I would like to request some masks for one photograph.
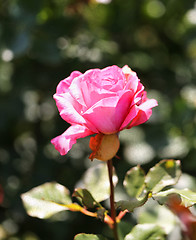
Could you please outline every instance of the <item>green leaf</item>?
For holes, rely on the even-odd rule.
[[[73,195],[71,196],[77,197],[80,201],[81,199],[82,204],[88,208],[94,208],[94,207],[99,205],[88,190],[86,189],[79,188],[75,189]]]
[[[74,238],[74,240],[108,240],[106,238],[100,235],[88,234],[80,233],[82,234],[77,234]]]
[[[123,183],[126,190],[130,197],[137,198],[141,195],[145,187],[145,182],[144,184],[145,178],[145,173],[141,167],[139,166],[137,166],[129,170],[126,174],[125,178],[124,183]]]
[[[148,190],[153,192],[152,193],[160,192],[158,191],[162,190],[165,187],[173,185],[177,183],[181,174],[180,165],[180,161],[178,160],[163,160],[150,169],[146,176],[145,182]]]
[[[193,204],[196,204],[196,193],[191,191],[192,190],[186,189],[177,189],[173,188],[165,191],[162,191],[154,195],[153,194],[153,198],[159,202],[161,204],[167,204],[167,203],[170,199],[171,195],[176,194],[180,197],[181,201],[181,205],[185,205],[183,206],[188,207],[195,205]]]
[[[110,197],[110,186],[109,182],[108,171],[106,163],[101,163],[88,169],[85,173],[81,181],[77,184],[76,188],[79,187],[87,189],[91,194],[94,199],[98,202],[100,202]],[[116,184],[118,179],[116,175],[114,173],[113,180],[115,186]]]
[[[159,226],[155,224],[137,224],[127,236],[126,234],[125,240],[165,240],[165,234],[162,228]]]
[[[140,207],[139,212],[137,216],[137,222],[140,224],[147,224],[145,223],[155,224],[161,226],[164,230],[166,234],[167,234],[171,233],[176,225],[176,218],[172,212],[165,206],[159,204],[151,198],[152,199],[149,199],[147,204],[145,204],[141,209]]]
[[[72,196],[77,197],[86,208],[90,208],[91,209],[96,207],[97,209],[97,217],[102,221],[104,221],[105,213],[107,212],[105,208],[102,207],[100,203],[96,202],[96,201],[92,196],[90,192],[86,189],[83,189],[79,188],[77,190],[76,188]]]
[[[67,205],[71,204],[71,200],[68,189],[61,185],[55,182],[50,182],[52,183],[46,183],[37,187],[36,187],[29,191],[21,195],[22,200],[27,212],[30,216],[41,218],[48,218],[57,213],[61,211],[68,210],[68,209]]]
[[[120,208],[122,211],[127,210],[131,212],[135,209],[133,208],[136,208],[142,206],[148,199],[148,194],[146,194],[145,197],[144,197],[140,199],[134,198],[129,199],[131,200],[123,200],[116,202],[116,205],[115,203],[116,208]]]
[[[118,232],[119,240],[124,240],[125,236],[130,232],[133,227],[132,223],[127,221],[125,222],[126,221],[121,221],[117,224]]]
[[[148,199],[149,191],[148,193],[146,189],[145,178],[145,173],[141,167],[140,166],[136,166],[129,170],[126,174],[124,182],[124,186],[127,192],[131,198],[130,200],[126,200],[126,201],[123,200],[116,203],[116,207],[122,209],[120,210],[124,210],[133,211],[135,207],[136,208],[143,205],[147,200]]]

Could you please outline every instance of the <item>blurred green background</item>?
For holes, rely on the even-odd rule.
[[[44,220],[30,217],[26,214],[20,198],[20,194],[48,181],[56,181],[66,186],[72,192],[76,183],[82,175],[92,164],[88,158],[89,151],[88,144],[89,138],[80,139],[67,156],[61,157],[50,142],[52,138],[62,133],[69,125],[60,118],[52,96],[55,92],[57,84],[74,70],[85,71],[91,68],[103,68],[113,64],[123,67],[126,63],[136,72],[148,91],[148,96],[158,99],[159,106],[153,109],[153,114],[149,122],[142,125],[121,133],[121,147],[119,153],[120,160],[113,160],[121,182],[126,171],[136,164],[141,164],[146,171],[157,162],[165,158],[181,159],[182,163],[182,169],[189,179],[196,174],[196,33],[196,2],[192,0],[181,1],[177,0],[114,0],[110,1],[82,0],[0,0],[0,174],[0,183],[4,192],[4,199],[0,206],[0,239],[19,240],[46,240],[50,239],[61,240],[71,240],[78,232],[97,233],[106,231],[102,223],[79,213],[67,213],[59,215],[56,219]]]

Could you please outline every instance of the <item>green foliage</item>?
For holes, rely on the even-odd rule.
[[[75,189],[73,195],[71,196],[77,197],[80,201],[81,199],[81,203],[88,208],[93,208],[99,205],[98,201],[97,203],[96,201],[92,196],[90,192],[86,189],[85,189],[77,188],[79,189]]]
[[[190,207],[196,204],[196,193],[191,191],[192,190],[186,189],[177,189],[173,188],[165,191],[162,191],[152,196],[161,204],[168,204],[171,199],[172,195],[174,198],[176,194],[179,197],[180,203],[180,204],[186,207]]]
[[[134,167],[127,172],[125,178],[124,182],[124,186],[129,196],[131,197],[130,200],[121,200],[116,203],[116,207],[122,209],[120,210],[125,210],[132,211],[136,208],[142,206],[148,199],[148,197],[152,197],[156,200],[160,193],[160,196],[165,197],[171,193],[169,192],[178,194],[182,190],[179,190],[171,189],[167,191],[160,192],[163,188],[170,187],[178,182],[181,174],[180,164],[179,160],[175,161],[175,160],[170,159],[168,160],[163,160],[158,163],[153,167],[149,169],[148,173],[145,175],[144,171],[142,170],[140,166]],[[194,200],[194,194],[183,191],[187,193],[187,199],[189,194],[193,202]],[[181,203],[186,205],[184,201]]]
[[[137,166],[128,171],[125,177],[124,183],[123,183],[126,190],[130,197],[134,197],[138,198],[142,193],[145,187],[145,173],[143,169],[139,166]]]
[[[148,197],[148,193],[145,188],[145,174],[143,169],[139,166],[133,168],[126,173],[125,179],[123,184],[128,194],[131,198],[131,199],[127,201],[125,200],[121,200],[116,203],[116,207],[121,209],[122,210],[126,210],[126,209],[131,212],[132,210],[133,212],[134,208],[141,206],[147,201]]]
[[[120,240],[124,240],[125,236],[130,232],[133,227],[132,223],[131,225],[130,222],[126,221],[122,220],[124,221],[122,221],[119,223],[118,224],[118,232],[119,238]]]
[[[162,228],[154,224],[137,224],[133,229],[125,238],[125,240],[136,240],[134,239],[143,240],[156,240],[154,239],[161,240],[165,240],[165,234]]]
[[[168,160],[164,160],[159,163],[158,163],[152,168],[151,168],[146,176],[145,181],[147,189],[148,190],[152,192],[153,194],[160,191],[161,190],[165,187],[173,185],[177,183],[181,174],[180,163],[180,161]]]
[[[84,233],[80,234],[77,234],[79,235],[75,236],[74,240],[105,240],[107,239],[99,235],[87,234],[82,234]]]
[[[135,198],[131,198],[129,201],[123,200],[118,201],[116,204],[116,208],[120,208],[123,211],[127,209],[127,210],[131,212],[136,208],[141,206],[146,202],[148,198],[148,194],[146,194],[143,198],[139,199]]]
[[[171,233],[177,228],[179,233],[180,230],[179,225],[179,221],[169,208],[167,206],[161,205],[156,201],[155,202],[152,198],[148,200],[148,201],[143,207],[138,210],[140,210],[138,214],[138,224],[147,224],[147,223],[151,224],[155,224],[162,227],[164,230],[168,238],[169,238]]]
[[[92,180],[93,184],[88,185],[93,189],[93,194],[101,190],[104,192],[104,197],[98,197],[102,200],[97,201],[92,195],[91,190],[76,188],[72,196],[79,200],[81,206],[71,200],[69,192],[66,188],[59,184],[55,183],[47,183],[33,189],[26,193],[22,194],[22,199],[27,212],[31,216],[41,218],[48,218],[57,213],[65,210],[78,211],[92,217],[96,217],[104,222],[108,216],[108,211],[98,202],[105,200],[106,192],[105,186],[108,186],[108,182],[104,176],[104,174],[108,177],[106,170],[106,164],[104,163],[88,169],[84,175],[83,180],[83,185],[88,181],[84,179]],[[196,193],[186,189],[181,189],[171,188],[172,185],[176,184],[179,179],[181,172],[179,160],[175,161],[175,160],[170,159],[168,160],[162,160],[149,170],[146,175],[140,166],[134,167],[127,172],[123,184],[130,198],[129,200],[121,200],[116,203],[116,208],[118,208],[122,211],[127,211],[131,212],[135,209],[145,204],[150,196],[160,204],[168,206],[172,203],[174,197],[178,196],[180,200],[180,204],[186,207],[189,207],[196,204]],[[133,239],[143,240],[152,239],[165,239],[164,237],[166,233],[160,226],[166,226],[161,222],[155,225],[147,221],[147,223],[136,225],[127,235],[127,232],[123,230],[122,223],[118,228],[120,231],[120,239],[130,240]],[[85,234],[80,234],[75,237],[75,239],[105,239],[102,237],[97,235]],[[101,185],[98,184],[98,189],[96,183],[97,181],[101,181]],[[162,189],[167,187],[171,189],[161,191]]]
[[[53,182],[54,183],[46,183],[33,189],[28,192],[25,193],[21,195],[23,202],[28,214],[31,216],[41,218],[48,218],[57,213],[61,211],[68,210],[67,205],[71,204],[71,200],[68,189],[67,189],[63,186],[57,183]]]
[[[196,200],[195,193],[188,190],[182,190],[172,189],[160,192],[163,187],[167,187],[176,183],[181,173],[179,161],[169,160],[163,160],[150,169],[146,176],[144,172],[139,166],[133,168],[127,172],[124,183],[125,188],[131,198],[128,200],[121,200],[116,203],[116,208],[120,208],[122,211],[127,210],[131,212],[136,208],[143,205],[148,199],[149,195],[150,195],[159,202],[163,203],[164,198],[173,193],[179,194],[182,198],[182,202],[186,207],[194,204]],[[23,201],[29,215],[41,218],[47,218],[58,212],[69,209],[71,210],[80,211],[80,207],[72,203],[68,190],[60,184],[54,183],[46,183],[22,195]],[[108,176],[106,164],[100,164],[87,170],[80,184],[83,184],[90,189],[77,188],[72,195],[77,198],[85,208],[89,209],[98,208],[99,210],[99,218],[103,219],[106,210],[98,203],[108,198],[110,193]],[[160,186],[159,191],[153,189],[158,189],[159,184]],[[97,200],[92,196],[95,195]]]

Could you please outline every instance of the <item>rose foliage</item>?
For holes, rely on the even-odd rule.
[[[119,240],[135,239],[140,240],[159,239],[164,240],[166,235],[172,234],[172,227],[167,231],[167,222],[157,224],[157,219],[152,222],[142,222],[138,221],[134,227],[128,223],[125,230],[123,226],[126,222],[123,218],[126,213],[133,212],[139,207],[144,206],[147,201],[153,200],[153,206],[160,204],[163,209],[165,214],[168,208],[178,216],[182,224],[185,225],[182,229],[185,235],[190,240],[194,240],[195,234],[195,218],[188,208],[196,204],[196,193],[186,189],[180,189],[172,188],[179,180],[181,175],[180,160],[163,160],[148,170],[147,175],[140,166],[133,167],[125,174],[125,178],[123,184],[124,189],[127,194],[126,200],[115,201],[115,207],[118,213],[116,220],[118,224]],[[109,197],[110,192],[109,187],[109,180],[107,174],[106,163],[101,163],[96,166],[90,167],[81,179],[82,188],[76,187],[72,195],[67,188],[60,184],[55,182],[48,182],[32,189],[21,196],[27,212],[30,216],[45,219],[50,218],[63,211],[81,212],[89,217],[93,217],[106,223],[110,227],[112,224],[112,220],[104,203]],[[79,234],[74,238],[77,240],[85,240],[89,239],[102,240],[107,240],[111,239],[109,228],[107,236],[103,236],[91,234]],[[173,227],[178,226],[180,221],[176,220]],[[176,203],[175,199],[179,201]]]

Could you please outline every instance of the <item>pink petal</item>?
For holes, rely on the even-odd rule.
[[[113,97],[117,95],[117,93],[116,92],[112,92],[103,88],[100,86],[96,86],[96,84],[85,82],[87,81],[83,81],[78,84],[77,85],[81,92],[82,97],[85,104],[86,109],[90,108],[92,106],[98,102],[102,99],[110,97]],[[72,93],[73,95],[73,92]],[[75,96],[75,93],[74,94]]]
[[[135,98],[141,98],[146,100],[146,96],[145,98],[146,95],[146,92],[144,91],[144,87],[139,81],[138,84],[137,90],[135,96]],[[136,100],[135,103],[137,103]]]
[[[147,99],[147,100],[140,105],[139,104],[139,109],[142,109],[140,110],[145,111],[150,108],[156,107],[158,104],[158,102],[154,99]]]
[[[130,109],[125,119],[120,128],[120,131],[127,127],[131,122],[137,115],[139,111],[138,107],[135,105],[133,105]]]
[[[67,92],[68,89],[71,84],[71,83],[73,80],[74,79],[82,74],[82,73],[79,72],[79,71],[76,71],[72,72],[70,76],[61,81],[60,82],[57,87],[57,91],[56,89],[57,94],[63,93]]]
[[[139,110],[139,111],[137,115],[133,120],[129,126],[127,128],[129,129],[133,127],[134,126],[140,125],[141,124],[145,122],[149,119],[152,114],[152,109],[149,109],[145,111],[146,112]]]
[[[124,87],[124,83],[126,82],[126,78],[122,70],[122,69],[115,65],[104,68],[104,69],[101,70],[99,78],[101,79],[100,83],[104,88],[115,92],[123,89]]]
[[[82,89],[81,80],[83,78],[83,74],[82,76],[74,79],[69,89],[71,95],[78,103],[84,107],[86,107],[85,99],[84,98],[85,94],[83,94],[84,89]]]
[[[131,127],[139,125],[145,122],[149,119],[152,114],[152,108],[158,105],[157,101],[154,99],[149,99],[147,100],[139,106],[138,107],[139,111],[137,115],[133,120],[129,126],[126,128],[131,128]]]
[[[86,71],[84,74],[73,80],[71,85],[70,88],[70,94],[82,105],[87,107],[88,108],[103,98],[106,98],[112,95],[112,96],[117,95],[116,93],[120,90],[122,90],[124,86],[124,81],[123,81],[125,77],[122,72],[121,68],[120,68],[116,66],[111,66],[113,67],[109,67],[102,70],[98,69],[94,69]]]
[[[83,118],[82,113],[83,106],[82,106],[71,96],[69,92],[61,94],[55,94],[54,97],[55,101],[56,99],[56,104],[58,108],[60,115],[64,120],[72,125],[73,124],[77,124],[84,125],[92,131],[96,133],[98,133],[98,131],[95,126],[94,126],[87,120]]]
[[[60,135],[55,138],[51,140],[51,142],[55,147],[56,150],[59,151],[60,154],[63,155],[67,154],[67,153],[71,148],[73,144],[75,144],[77,139],[79,138],[83,138],[90,135],[94,134],[94,132],[93,132],[84,126],[80,125],[72,125],[61,135]]]
[[[115,117],[114,115],[116,125],[119,132],[122,124],[125,120],[126,119],[128,114],[129,114],[129,110],[132,104],[132,97],[133,93],[130,91],[124,91],[118,102],[116,106],[115,113]]]
[[[130,89],[134,91],[132,92],[136,92],[138,88],[138,83],[139,85],[140,81],[137,76],[135,72],[132,73],[134,74],[129,75],[127,81],[125,88],[126,89]]]
[[[119,131],[120,127],[126,116],[131,103],[132,94],[131,91],[127,91],[123,93],[121,97],[119,97],[119,96],[102,99],[83,114],[83,117],[93,124],[98,130],[100,132],[105,134],[109,134],[114,133]]]
[[[115,92],[123,89],[124,88],[125,76],[122,71],[122,69],[116,66],[111,66],[101,70],[99,69],[92,69],[87,71],[81,76],[80,77],[80,82],[86,82],[88,86],[89,84],[97,87],[101,89],[102,88],[104,88],[106,90]]]
[[[69,123],[72,124],[76,123],[77,124],[82,124],[86,122],[80,113],[82,108],[82,106],[67,92],[68,93],[59,94],[55,94],[54,97],[55,101],[56,99],[56,104],[60,114],[63,119]]]
[[[96,104],[91,108],[86,111],[83,115],[83,117],[92,123],[97,128],[99,132],[107,134],[116,132],[117,130],[116,124],[115,123],[115,119],[113,118],[114,114],[115,108],[119,99],[117,98],[119,97],[109,97],[111,98],[102,99]]]

